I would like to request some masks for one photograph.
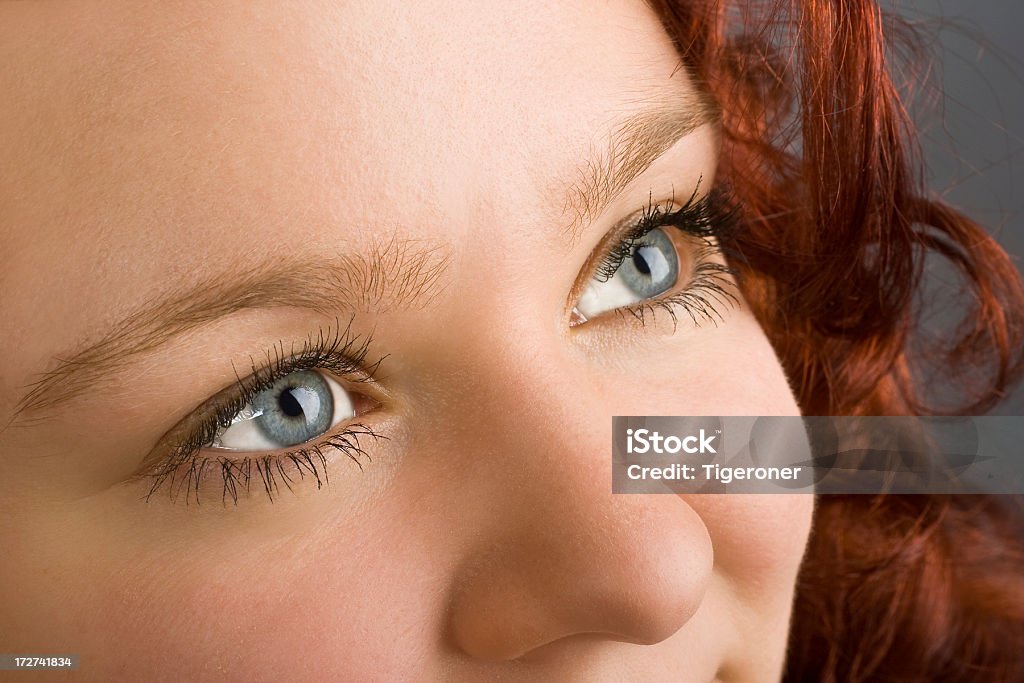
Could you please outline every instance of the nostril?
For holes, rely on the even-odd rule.
[[[595,596],[589,600],[565,592],[554,598],[515,599],[515,604],[510,604],[511,594],[492,593],[487,599],[493,606],[506,605],[492,610],[471,610],[464,603],[455,607],[459,617],[452,623],[452,637],[457,647],[473,658],[489,661],[507,661],[543,657],[545,652],[581,642],[607,641],[643,645],[654,645],[670,638],[686,624],[702,603],[699,599],[680,599],[681,595],[623,594],[623,600],[616,604],[612,600]],[[588,625],[603,624],[608,627],[594,630],[584,630]],[[703,594],[703,589],[696,589],[692,594]]]
[[[517,589],[513,582],[501,584],[489,584],[491,589],[471,587],[460,592],[453,603],[451,625],[451,638],[457,648],[473,658],[488,661],[507,661],[517,659],[540,643],[548,642],[550,634],[558,630],[543,609],[537,609],[537,596],[530,596]]]
[[[677,596],[666,596],[662,599],[655,598],[653,602],[649,602],[650,598],[645,598],[629,608],[631,612],[620,615],[618,619],[622,625],[618,630],[606,632],[611,639],[641,645],[653,645],[670,638],[690,619],[699,607],[700,602],[696,600],[682,600]],[[703,594],[703,590],[693,592]]]
[[[580,652],[599,648],[610,643],[618,643],[643,647],[648,647],[663,642],[680,630],[676,629],[672,634],[655,642],[642,642],[623,634],[603,632],[580,633],[569,635],[531,649],[514,658],[514,661],[521,662],[525,664],[539,664],[567,657],[579,656]]]
[[[585,530],[570,520],[573,536],[561,524],[533,525],[511,530],[513,537],[476,558],[464,572],[453,596],[450,623],[451,636],[456,646],[471,657],[498,662],[531,657],[534,651],[549,651],[552,645],[599,640],[650,646],[670,638],[692,618],[703,602],[712,574],[713,559],[710,538],[699,516],[678,497],[657,497],[658,501],[636,499],[615,503],[617,522],[598,527]]]

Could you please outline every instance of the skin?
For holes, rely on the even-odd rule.
[[[609,457],[612,415],[798,415],[796,402],[765,335],[743,303],[721,307],[718,325],[611,313],[571,326],[571,308],[615,226],[653,200],[684,196],[714,180],[715,126],[706,124],[671,147],[594,216],[579,216],[564,201],[589,153],[602,149],[614,121],[656,102],[693,100],[694,87],[654,15],[640,2],[485,3],[435,2],[81,2],[0,4],[0,302],[0,652],[79,653],[81,680],[436,680],[441,679],[773,681],[781,674],[795,581],[811,522],[812,496],[611,495]],[[203,482],[201,506],[161,493],[145,501],[151,481],[137,475],[164,435],[276,344],[300,346],[310,334],[350,320],[354,334],[373,336],[369,356],[384,359],[373,383],[344,385],[373,399],[362,420],[388,439],[362,442],[371,457],[358,467],[342,454],[328,453],[330,485],[318,490],[308,479],[271,502],[259,489],[223,506],[217,480]],[[87,347],[147,304],[267,258],[306,262],[313,280],[323,258],[388,253],[386,245],[403,244],[433,276],[416,305],[375,306],[372,300],[320,300],[316,306],[258,305],[212,319],[146,350],[131,352],[51,409],[16,413],[27,389],[60,360]]]

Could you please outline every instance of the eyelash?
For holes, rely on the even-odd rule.
[[[387,438],[362,423],[350,423],[340,432],[326,436],[317,442],[282,453],[273,453],[238,458],[202,455],[201,451],[221,428],[225,428],[254,397],[282,377],[301,370],[324,370],[355,383],[370,382],[384,358],[367,363],[372,338],[352,334],[351,321],[343,328],[337,321],[333,328],[323,329],[307,339],[299,350],[292,348],[286,354],[283,341],[268,351],[262,365],[252,360],[251,375],[244,380],[239,377],[226,398],[215,397],[206,403],[207,416],[183,438],[172,445],[170,454],[146,473],[153,480],[145,497],[147,501],[167,485],[172,502],[183,494],[186,502],[200,503],[200,485],[211,472],[219,472],[223,478],[222,504],[237,504],[240,490],[248,493],[254,480],[261,485],[271,502],[281,491],[281,484],[290,491],[294,482],[311,476],[319,489],[328,482],[326,448],[337,449],[362,469],[361,457],[372,459],[359,443],[360,436],[376,441]]]
[[[252,360],[251,375],[245,380],[239,378],[227,398],[216,396],[206,403],[208,415],[182,439],[172,445],[170,454],[147,473],[152,481],[144,500],[149,500],[166,485],[173,502],[184,492],[185,501],[200,504],[200,485],[211,472],[219,472],[223,481],[222,504],[238,504],[240,490],[248,493],[254,480],[261,484],[271,502],[281,491],[281,481],[291,491],[297,473],[299,481],[310,475],[319,489],[329,482],[325,452],[329,447],[340,451],[362,469],[361,457],[372,459],[359,443],[359,438],[386,439],[364,423],[350,423],[340,432],[284,453],[235,458],[200,454],[220,429],[225,428],[254,397],[282,377],[301,370],[325,370],[356,383],[371,381],[384,358],[367,365],[371,338],[352,334],[351,321],[343,328],[336,319],[334,326],[309,337],[297,353],[293,347],[287,354],[282,341],[267,352],[262,365]],[[679,309],[688,313],[695,325],[722,318],[715,304],[735,303],[729,267],[709,260],[720,252],[737,225],[737,212],[722,192],[714,191],[698,199],[699,186],[681,207],[670,212],[650,200],[636,221],[603,258],[594,275],[605,282],[613,276],[641,239],[656,228],[673,227],[698,241],[693,277],[686,287],[674,293],[616,310],[631,314],[645,325],[647,314],[664,309],[677,325]]]
[[[696,327],[705,322],[716,324],[723,319],[717,305],[729,306],[738,302],[733,289],[736,285],[730,276],[735,272],[726,265],[710,261],[713,257],[723,253],[723,245],[729,243],[739,224],[737,207],[724,191],[715,189],[698,199],[699,185],[679,209],[669,210],[649,199],[640,216],[603,258],[594,275],[601,283],[610,280],[642,239],[655,229],[669,227],[679,230],[700,244],[694,255],[695,268],[691,280],[685,287],[671,294],[638,302],[631,306],[615,309],[617,314],[629,314],[645,325],[648,313],[653,319],[658,310],[665,311],[677,326],[679,310],[687,313]],[[667,204],[675,204],[674,196]]]

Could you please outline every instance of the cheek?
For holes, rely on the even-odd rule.
[[[775,416],[800,415],[799,407],[776,355],[753,316],[743,308],[728,313],[726,325],[700,329],[680,352],[680,345],[673,344],[674,351],[651,365],[664,371],[647,373],[643,391],[630,391],[626,407],[622,395],[614,406],[618,414]],[[745,606],[744,617],[762,633],[786,633],[796,579],[810,531],[814,506],[813,494],[734,495],[701,495],[682,496],[706,525],[713,546],[715,573],[729,585],[729,590]]]
[[[114,572],[89,569],[91,576],[104,576],[100,583],[90,582],[95,603],[83,607],[74,630],[118,645],[125,668],[109,678],[160,679],[170,670],[183,680],[229,679],[234,680],[332,680],[340,670],[353,680],[422,680],[424,652],[435,643],[428,638],[441,630],[443,575],[436,557],[442,550],[426,548],[408,528],[386,520],[408,520],[412,512],[398,506],[378,508],[379,515],[346,519],[327,511],[347,507],[337,499],[326,505],[304,501],[308,509],[279,511],[288,520],[254,524],[240,517],[234,526],[160,551],[142,546],[135,557],[125,557],[112,550],[104,555]],[[87,652],[109,651],[108,646],[94,642]]]
[[[792,390],[779,361],[760,326],[746,308],[723,311],[725,322],[717,326],[707,322],[695,329],[687,318],[681,316],[678,328],[673,335],[671,324],[648,326],[637,346],[613,353],[603,349],[603,357],[612,361],[603,371],[606,391],[602,397],[611,415],[758,416],[798,416],[800,411]]]
[[[808,494],[770,494],[766,495],[706,495],[686,496],[687,501],[702,519],[711,538],[714,555],[715,579],[730,603],[727,608],[733,633],[742,634],[732,640],[732,680],[764,680],[765,671],[780,670],[790,628],[797,576],[809,536],[815,498]]]
[[[704,519],[714,544],[716,566],[736,580],[738,586],[749,587],[757,593],[763,587],[770,591],[782,591],[781,596],[788,596],[791,592],[809,534],[815,499],[811,494],[772,494],[768,495],[717,495],[687,496],[688,501]],[[760,327],[747,311],[742,310],[721,333],[719,343],[706,351],[708,362],[701,367],[695,384],[703,398],[701,404],[710,414],[763,416],[800,414],[795,398],[779,362]],[[750,597],[761,599],[761,594]]]
[[[716,567],[744,590],[751,590],[757,598],[764,592],[787,591],[792,588],[809,535],[814,505],[814,496],[809,494],[775,494],[747,495],[696,495],[684,497],[703,519],[713,542]]]
[[[694,388],[703,398],[709,412],[703,414],[726,415],[800,415],[795,398],[779,361],[758,323],[746,310],[742,310],[721,329],[709,336],[709,344],[701,350],[701,362],[695,366]]]

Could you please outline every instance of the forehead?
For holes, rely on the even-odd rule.
[[[565,207],[549,197],[617,120],[658,100],[677,101],[690,90],[669,40],[644,2],[623,0],[546,3],[398,2],[83,2],[0,4],[0,46],[6,66],[0,74],[0,168],[2,172],[0,229],[9,248],[4,289],[38,296],[58,263],[64,293],[46,300],[66,324],[97,314],[82,307],[82,301],[104,301],[104,310],[128,309],[172,283],[231,258],[271,256],[285,243],[315,250],[346,248],[383,231],[460,241],[499,216],[507,229],[545,223]]]
[[[173,198],[176,205],[209,187],[264,194],[268,187],[311,187],[332,193],[389,192],[393,187],[428,186],[444,197],[443,185],[471,187],[527,170],[546,178],[615,117],[684,82],[670,78],[678,61],[654,16],[640,1],[534,3],[422,2],[73,2],[60,3],[12,3],[2,8],[0,39],[5,51],[4,92],[14,95],[2,112],[4,147],[19,158],[25,180],[44,184],[47,197],[89,195],[98,203],[132,196],[134,205]]]

